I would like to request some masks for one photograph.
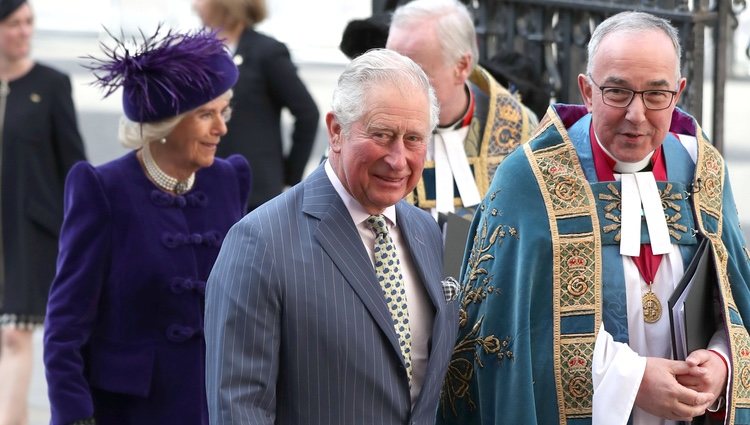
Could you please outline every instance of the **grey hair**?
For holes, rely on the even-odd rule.
[[[429,20],[434,20],[440,45],[446,64],[453,66],[465,53],[471,53],[471,68],[475,68],[479,57],[476,33],[472,17],[465,5],[456,0],[413,0],[396,9],[392,18],[391,27],[404,28],[408,26]]]
[[[438,122],[439,108],[436,96],[428,78],[420,66],[407,57],[389,49],[372,49],[356,58],[349,63],[339,78],[333,93],[332,110],[344,133],[349,134],[352,124],[363,117],[365,110],[366,96],[370,90],[376,90],[378,85],[385,84],[393,84],[402,89],[418,89],[427,95],[430,106],[430,133],[434,130]]]
[[[608,18],[599,24],[595,29],[588,44],[588,48],[587,52],[588,58],[586,72],[591,76],[593,59],[597,51],[600,44],[605,37],[611,34],[621,32],[636,32],[654,30],[658,30],[664,33],[670,38],[675,50],[677,61],[676,77],[679,79],[681,72],[681,48],[678,31],[670,22],[662,18],[647,13],[635,11],[628,11],[619,13]]]
[[[185,116],[193,111],[187,111],[179,115],[155,122],[141,123],[132,121],[123,115],[120,119],[118,131],[118,140],[124,147],[132,149],[138,149],[153,141],[159,140],[168,136]],[[216,98],[218,99],[231,99],[233,93],[231,89]]]

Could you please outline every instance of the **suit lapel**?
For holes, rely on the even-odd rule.
[[[440,264],[435,264],[426,257],[428,250],[421,234],[426,230],[422,228],[422,221],[417,217],[412,217],[413,211],[405,201],[401,201],[396,206],[399,229],[409,249],[416,269],[423,285],[437,314],[443,304],[445,304],[445,298],[442,292],[442,287],[435,282],[435,272],[427,268],[440,266]]]
[[[375,322],[389,340],[393,348],[401,359],[401,352],[391,316],[386,304],[380,285],[377,281],[371,261],[348,211],[327,177],[324,169],[321,165],[307,180],[304,193],[303,212],[318,219],[319,223],[314,232],[314,236],[361,300]]]
[[[421,392],[413,408],[414,414],[419,415],[428,405],[424,404],[423,400],[428,400],[442,385],[443,374],[439,372],[448,360],[455,340],[455,334],[458,324],[458,302],[447,303],[439,281],[442,271],[441,264],[428,256],[434,255],[434,248],[427,245],[422,235],[428,234],[428,229],[424,229],[425,220],[417,216],[415,210],[403,201],[397,204],[397,217],[399,228],[412,256],[414,266],[418,272],[421,283],[429,297],[435,312],[433,325],[428,346],[429,354]]]

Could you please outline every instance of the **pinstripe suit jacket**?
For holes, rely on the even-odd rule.
[[[429,359],[421,394],[412,409],[407,377],[392,321],[370,260],[350,215],[321,166],[303,182],[254,211],[234,226],[227,236],[208,282],[205,327],[207,350],[207,392],[211,424],[293,424],[298,425],[433,424],[441,387],[455,338],[458,318],[456,301],[446,302],[440,281],[442,246],[439,230],[430,215],[402,201],[396,205],[398,223],[435,312],[432,335],[428,345]]]

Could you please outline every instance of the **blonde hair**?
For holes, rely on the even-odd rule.
[[[159,140],[168,136],[185,116],[196,109],[159,121],[142,123],[132,121],[125,116],[121,116],[119,123],[118,134],[118,140],[124,147],[132,149],[138,149],[153,141]],[[230,89],[216,99],[231,99],[234,92]]]
[[[261,22],[267,17],[267,8],[265,0],[211,0],[209,4],[209,9],[216,15],[218,25],[227,30],[232,30],[238,28],[252,27]]]

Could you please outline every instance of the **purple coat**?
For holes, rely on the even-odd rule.
[[[247,201],[251,178],[247,161],[237,154],[224,161],[217,158],[212,166],[198,171],[193,189],[185,195],[174,196],[158,190],[146,177],[135,155],[131,153],[96,168],[85,162],[78,163],[70,170],[65,187],[65,216],[61,234],[56,277],[50,290],[45,327],[44,356],[53,425],[62,425],[94,416],[98,425],[117,424],[208,424],[204,378],[205,345],[202,332],[205,284],[227,230],[242,216]]]

